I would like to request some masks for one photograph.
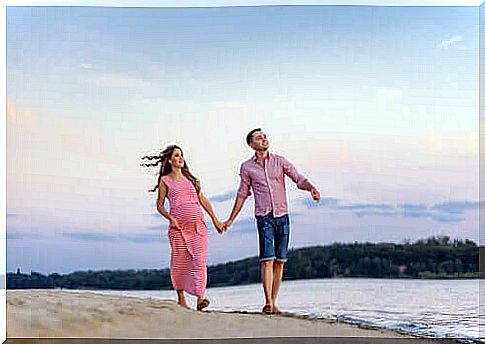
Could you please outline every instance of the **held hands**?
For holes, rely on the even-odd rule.
[[[229,220],[226,221],[222,223],[216,219],[214,222],[214,226],[215,226],[219,234],[222,234],[228,230],[228,229],[231,225],[233,221]]]
[[[230,219],[226,220],[223,224],[223,232],[226,232],[232,224],[233,222],[233,220],[228,220]]]
[[[214,219],[213,222],[216,229],[219,234],[222,234],[224,230],[223,229],[223,223],[221,223],[218,219]]]

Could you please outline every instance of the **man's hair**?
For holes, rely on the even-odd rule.
[[[253,133],[258,132],[256,131],[261,131],[261,128],[257,128],[252,130],[247,134],[246,139],[246,141],[249,146],[252,141],[252,137]]]

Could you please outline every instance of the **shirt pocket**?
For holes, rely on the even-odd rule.
[[[284,181],[284,173],[282,169],[281,168],[277,168],[277,169],[270,171],[268,171],[268,175],[271,181],[281,183]]]

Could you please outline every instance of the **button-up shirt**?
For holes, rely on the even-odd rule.
[[[255,206],[255,216],[262,216],[267,214],[272,211],[275,217],[283,216],[288,213],[288,208],[285,185],[285,175],[291,178],[296,184],[299,189],[303,189],[303,184],[306,178],[296,170],[293,164],[283,157],[275,154],[268,154],[268,156],[264,161],[264,166],[257,162],[257,156],[255,155],[240,165],[240,185],[237,193],[237,197],[246,198],[251,195],[251,187],[254,194]]]

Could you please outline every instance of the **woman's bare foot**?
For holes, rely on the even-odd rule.
[[[191,308],[187,305],[187,304],[185,300],[183,301],[178,301],[178,305],[184,308],[189,309]]]
[[[202,298],[204,299],[198,299],[197,304],[197,310],[200,311],[205,308],[209,306],[210,302],[207,298]]]

